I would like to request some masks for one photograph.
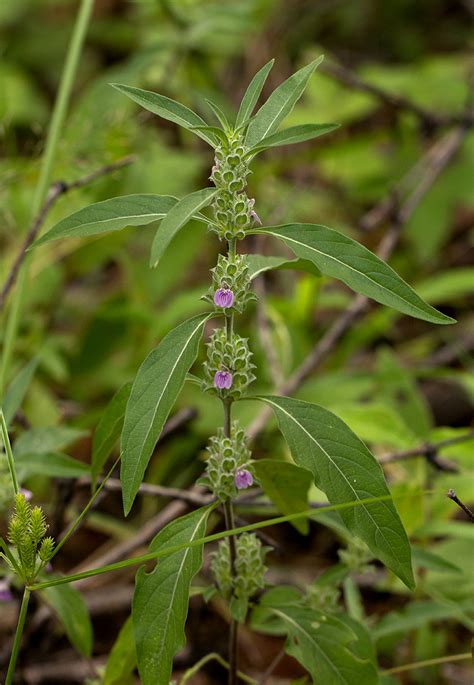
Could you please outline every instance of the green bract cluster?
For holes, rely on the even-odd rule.
[[[227,131],[227,141],[223,141],[215,150],[215,161],[210,178],[219,190],[212,204],[214,219],[209,225],[209,229],[217,233],[220,239],[230,241],[235,239],[240,240],[244,238],[246,230],[254,225],[256,218],[253,208],[255,200],[249,198],[244,191],[246,186],[246,179],[250,172],[248,165],[248,150],[244,147],[241,133]]]
[[[249,599],[265,586],[264,576],[267,570],[265,563],[265,557],[270,548],[264,547],[255,534],[251,533],[244,533],[235,539],[236,552],[234,574],[234,578],[232,578],[230,545],[227,539],[220,542],[216,551],[212,554],[211,568],[219,588],[224,597],[229,599],[232,595],[238,599]]]
[[[33,581],[52,556],[54,548],[54,540],[50,537],[45,537],[48,528],[43,511],[39,506],[32,507],[22,493],[17,493],[15,500],[15,507],[14,512],[9,521],[8,538],[15,548],[12,554],[17,567],[16,569],[12,562],[12,571],[19,570],[23,581],[27,584]]]
[[[210,443],[208,447],[207,472],[209,486],[215,496],[222,501],[228,500],[236,495],[235,476],[236,470],[244,468],[250,470],[251,453],[248,448],[244,430],[240,426],[238,422],[234,421],[231,428],[231,437],[226,437],[222,428],[218,429],[217,435],[210,438]]]
[[[255,377],[252,371],[255,367],[250,361],[252,354],[249,349],[247,340],[234,332],[229,337],[225,328],[221,328],[214,331],[208,344],[207,360],[204,364],[204,378],[202,386],[204,391],[214,391],[220,398],[237,400],[243,397],[248,387]],[[231,376],[231,385],[227,388],[216,387],[215,376],[220,372],[229,372]]]
[[[249,302],[256,299],[255,294],[250,290],[251,284],[247,260],[247,256],[239,254],[219,254],[217,265],[211,270],[212,276],[212,285],[204,299],[214,305],[214,297],[216,292],[220,289],[227,289],[233,292],[233,301],[232,308],[239,313],[243,312]]]

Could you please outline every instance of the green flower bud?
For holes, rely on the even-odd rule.
[[[226,255],[220,254],[215,268],[211,270],[212,276],[212,284],[208,292],[203,298],[211,304],[216,304],[216,293],[221,290],[228,290],[232,292],[233,298],[231,308],[242,314],[248,303],[256,299],[255,295],[251,289],[251,283],[248,271],[247,256],[238,254],[232,255]]]
[[[231,427],[231,437],[225,437],[222,427],[215,436],[211,437],[208,448],[207,469],[207,483],[215,496],[223,502],[237,495],[237,489],[235,481],[235,474],[244,468],[251,473],[251,453],[247,445],[247,441],[244,430],[240,426],[238,422],[234,421]]]
[[[229,341],[225,329],[216,329],[207,345],[208,349],[208,358],[204,365],[204,378],[202,386],[203,391],[213,391],[222,399],[230,398],[238,399],[245,395],[248,387],[255,377],[251,370],[256,367],[250,362],[251,356],[247,340],[234,333]]]
[[[236,551],[235,566],[235,577],[233,582],[232,578],[229,541],[225,539],[219,543],[218,548],[211,557],[211,569],[221,593],[227,600],[233,595],[239,599],[249,599],[265,586],[265,574],[267,570],[265,563],[265,557],[270,548],[263,546],[255,534],[251,533],[244,533],[235,540]]]

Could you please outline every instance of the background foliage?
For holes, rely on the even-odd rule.
[[[328,56],[286,124],[337,120],[343,127],[320,140],[261,155],[249,183],[265,225],[296,220],[328,224],[375,249],[391,219],[373,227],[371,209],[412,189],[436,162],[429,152],[454,124],[469,100],[469,3],[361,0],[357,3],[264,0],[128,2],[98,0],[80,66],[73,103],[54,168],[54,179],[70,182],[133,153],[134,163],[61,197],[48,216],[47,227],[84,205],[118,195],[149,192],[182,196],[207,183],[211,161],[210,149],[190,134],[139,109],[107,84],[115,81],[163,92],[203,114],[207,96],[231,113],[252,75],[271,57],[277,58],[267,86],[273,88],[294,70],[323,52]],[[158,270],[147,269],[153,227],[134,228],[77,244],[62,240],[36,252],[8,385],[21,373],[14,410],[15,453],[25,482],[44,504],[57,535],[88,497],[88,490],[70,478],[86,475],[92,447],[92,431],[115,392],[133,378],[143,358],[171,327],[205,309],[199,298],[207,290],[208,270],[216,261],[217,242],[193,223],[174,240]],[[454,327],[435,327],[374,306],[360,324],[352,326],[323,365],[298,388],[297,398],[315,401],[339,415],[380,457],[467,433],[473,417],[472,314],[474,283],[472,178],[474,142],[470,135],[404,226],[392,263],[429,303],[459,320]],[[453,487],[461,499],[472,502],[472,441],[444,448],[439,461],[421,457],[388,463],[385,471],[395,495],[420,487],[434,489],[436,496],[402,500],[397,505],[416,551],[418,594],[411,602],[400,582],[382,577],[378,568],[362,574],[356,566],[343,590],[346,611],[369,626],[382,668],[467,651],[474,581],[468,561],[473,531],[443,493]],[[0,6],[3,58],[0,68],[2,126],[0,172],[0,283],[4,283],[27,229],[41,152],[77,3],[68,1],[22,0]],[[249,318],[247,327],[259,370],[258,391],[265,392],[295,370],[351,299],[348,289],[315,276],[280,270],[265,279],[265,338]],[[117,636],[126,643],[132,575],[124,574],[85,585],[82,591],[93,618],[95,636],[93,661],[80,658],[91,653],[91,638],[80,617],[83,607],[76,594],[78,625],[63,616],[62,626],[39,607],[31,620],[21,663],[25,682],[51,682],[53,665],[64,666],[59,682],[82,682],[103,666]],[[146,482],[185,490],[203,470],[199,456],[220,418],[218,403],[198,397],[197,387],[188,384],[178,401],[188,419],[161,443],[147,471]],[[122,520],[119,493],[108,492],[73,542],[58,555],[57,571],[90,565],[116,546],[127,543],[168,504],[165,498],[141,496],[130,519]],[[335,561],[348,542],[329,517],[311,525],[306,537],[292,527],[270,530],[278,551],[272,557],[272,580],[305,586]],[[198,595],[191,603],[187,649],[178,658],[177,669],[188,667],[219,642],[224,618],[219,603],[205,604]],[[262,673],[281,645],[277,637],[241,637],[246,666]],[[466,666],[450,664],[396,676],[401,683],[468,683]],[[428,116],[388,101],[353,82],[333,64],[345,64],[366,82],[417,104]],[[257,457],[285,457],[285,448],[270,423],[257,440]],[[6,658],[16,605],[10,603],[0,618],[1,658]],[[295,678],[303,674],[289,657],[276,670],[276,678]],[[255,408],[246,402],[239,411],[244,422],[253,420]],[[62,598],[51,592],[47,599],[61,619]],[[219,682],[223,672],[209,669],[201,682]],[[311,490],[311,500],[321,502],[323,493]],[[268,364],[269,339],[276,353]],[[259,513],[251,508],[241,515],[251,518]]]

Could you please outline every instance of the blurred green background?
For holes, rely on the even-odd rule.
[[[236,0],[231,2],[198,0],[97,0],[76,80],[72,104],[54,166],[54,180],[71,181],[133,153],[134,163],[60,199],[47,219],[46,228],[82,206],[114,196],[136,193],[183,195],[207,184],[212,162],[211,150],[190,134],[139,109],[108,85],[116,81],[168,94],[208,118],[207,97],[231,115],[253,74],[271,57],[277,58],[265,94],[300,66],[324,52],[326,65],[337,63],[356,71],[368,83],[409,99],[438,116],[460,116],[469,100],[472,38],[472,4],[466,0],[362,0],[347,3],[336,0]],[[144,356],[171,327],[204,308],[199,296],[205,293],[220,244],[197,225],[192,224],[175,239],[157,271],[147,267],[154,227],[134,228],[96,240],[60,241],[35,252],[9,381],[36,355],[40,361],[15,430],[63,424],[88,431],[69,451],[87,463],[90,451],[90,433],[114,392],[133,377]],[[465,433],[473,418],[474,378],[472,373],[474,277],[473,222],[474,138],[468,135],[456,157],[410,217],[391,263],[428,301],[459,320],[458,326],[437,328],[381,308],[373,308],[363,323],[352,328],[318,373],[305,382],[298,394],[335,410],[378,455]],[[249,185],[259,215],[266,224],[296,220],[327,224],[375,249],[388,225],[364,232],[360,219],[389,193],[446,130],[361,89],[346,85],[325,66],[316,72],[304,96],[287,121],[288,125],[310,122],[341,122],[342,128],[318,141],[267,153],[255,163]],[[38,178],[40,158],[78,3],[66,0],[8,0],[0,5],[1,62],[0,67],[0,285],[4,282],[29,226],[32,197]],[[266,279],[267,313],[281,374],[288,377],[352,298],[344,287],[314,276],[281,271]],[[181,407],[198,407],[197,420],[162,447],[148,470],[147,481],[187,488],[201,470],[203,461],[196,459],[220,419],[219,405],[190,385],[181,396]],[[441,493],[450,487],[472,502],[472,442],[442,452],[458,467],[458,474],[440,472],[420,460],[395,464],[387,473],[396,491],[427,484]],[[450,502],[440,498],[400,510],[414,542],[436,541],[446,522],[457,514]],[[459,579],[429,570],[421,600],[457,602],[456,620],[468,626],[467,609],[474,582],[468,568]],[[416,624],[410,658],[428,658],[467,647],[465,629],[438,631],[429,618]],[[466,525],[461,523],[435,544],[438,553],[448,559],[466,557],[469,541]],[[252,342],[262,389],[272,384],[252,310],[241,326]],[[257,455],[277,455],[284,448],[270,430],[257,444]],[[122,536],[133,530],[162,504],[145,500]],[[52,508],[48,479],[35,476],[33,486]],[[448,682],[432,671],[410,682]],[[385,635],[389,666],[395,644]],[[242,406],[242,418],[251,420],[253,407]]]

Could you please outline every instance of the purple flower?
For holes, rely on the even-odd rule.
[[[253,477],[251,473],[246,469],[241,469],[236,471],[235,476],[235,484],[238,489],[245,489],[253,485]]]
[[[214,377],[214,384],[216,388],[221,389],[229,389],[232,385],[233,378],[231,373],[227,370],[217,371]]]
[[[13,600],[13,596],[10,590],[9,582],[5,580],[0,580],[0,602],[8,602]]]
[[[31,491],[24,488],[20,488],[20,493],[24,496],[27,501],[29,501],[32,499],[33,495],[33,494]]]
[[[214,304],[219,307],[225,308],[229,308],[233,306],[234,300],[234,295],[231,289],[225,288],[220,288],[215,292],[214,299]]]

